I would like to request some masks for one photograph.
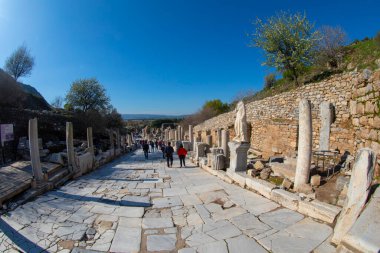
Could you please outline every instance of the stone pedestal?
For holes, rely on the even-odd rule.
[[[195,151],[195,159],[197,160],[201,157],[206,157],[206,153],[208,148],[208,145],[206,143],[198,142],[195,144],[195,148],[196,146],[194,153]]]
[[[249,147],[250,149],[250,144],[247,142],[238,142],[232,141],[234,142],[228,142],[228,144],[230,151],[230,164],[229,169],[231,172],[246,171],[247,163],[247,154]]]
[[[217,154],[215,157],[213,169],[216,170],[224,170],[225,168],[225,156],[222,154]]]
[[[310,101],[306,100],[307,99],[302,99],[299,104],[299,124],[298,147],[298,151],[297,162],[294,187],[296,191],[301,185],[308,184],[309,179],[311,162],[312,150],[312,121],[311,108]]]
[[[319,150],[321,151],[325,151],[329,150],[330,129],[331,128],[332,118],[332,112],[331,105],[329,102],[325,101],[320,104],[320,112],[321,126],[320,131],[319,146]]]
[[[35,118],[29,120],[29,127],[28,131],[29,137],[29,143],[30,155],[33,173],[33,176],[37,184],[42,181],[45,179],[44,178],[40,161],[39,148],[38,133],[37,118]]]
[[[191,143],[192,142],[186,141],[182,141],[182,144],[184,148],[188,151],[191,151],[192,146]]]

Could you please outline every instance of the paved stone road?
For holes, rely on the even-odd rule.
[[[328,252],[334,249],[325,242],[332,233],[331,227],[317,222],[298,213],[285,208],[259,195],[223,181],[196,167],[179,168],[177,160],[172,168],[166,168],[160,153],[153,154],[146,162],[140,150],[134,154],[122,157],[115,162],[69,183],[57,190],[49,192],[1,217],[0,224],[0,252],[41,252],[45,250],[49,252],[139,252],[160,251],[188,253],[193,252],[229,252],[233,253],[260,252]]]

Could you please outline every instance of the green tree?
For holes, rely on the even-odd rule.
[[[78,109],[84,112],[91,110],[100,111],[105,111],[109,109],[110,105],[110,100],[106,93],[105,88],[94,78],[89,79],[81,79],[73,82],[69,91],[66,96],[66,101],[69,106],[65,106],[65,108],[70,107],[74,109]]]
[[[17,81],[18,78],[22,76],[26,76],[30,75],[34,65],[34,57],[32,57],[28,48],[24,45],[20,46],[9,58],[8,57],[5,63],[4,70],[9,74]]]
[[[255,23],[256,27],[255,33],[251,34],[251,47],[257,47],[262,48],[265,52],[266,61],[263,64],[277,69],[282,72],[289,70],[298,86],[298,78],[302,70],[305,66],[309,66],[314,60],[316,44],[319,40],[319,33],[314,30],[314,25],[310,23],[305,14],[295,13],[297,14],[290,14],[286,12],[280,12],[275,16],[268,18],[265,22],[258,18],[257,18]]]
[[[207,110],[209,109],[213,111],[216,115],[227,112],[229,110],[229,106],[227,103],[223,103],[220,99],[213,99],[215,100],[206,101],[202,108],[203,110]]]

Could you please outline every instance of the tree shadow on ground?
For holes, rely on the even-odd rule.
[[[88,202],[93,202],[105,204],[110,205],[121,206],[142,207],[149,207],[153,204],[147,202],[143,202],[126,200],[115,200],[103,198],[87,196],[74,195],[74,194],[67,193],[60,191],[53,191],[49,192],[49,194],[54,196],[68,199],[81,201]]]

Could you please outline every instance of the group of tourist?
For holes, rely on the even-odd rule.
[[[148,154],[151,153],[161,150],[164,159],[166,158],[168,167],[172,167],[173,163],[173,159],[174,149],[171,145],[171,142],[168,142],[166,146],[163,141],[151,141],[142,140],[141,139],[140,144],[142,147],[144,153],[145,159],[148,159]],[[187,154],[187,150],[184,148],[182,144],[181,144],[177,150],[177,154],[179,158],[180,162],[180,167],[184,166],[185,167],[186,167],[185,160]]]

